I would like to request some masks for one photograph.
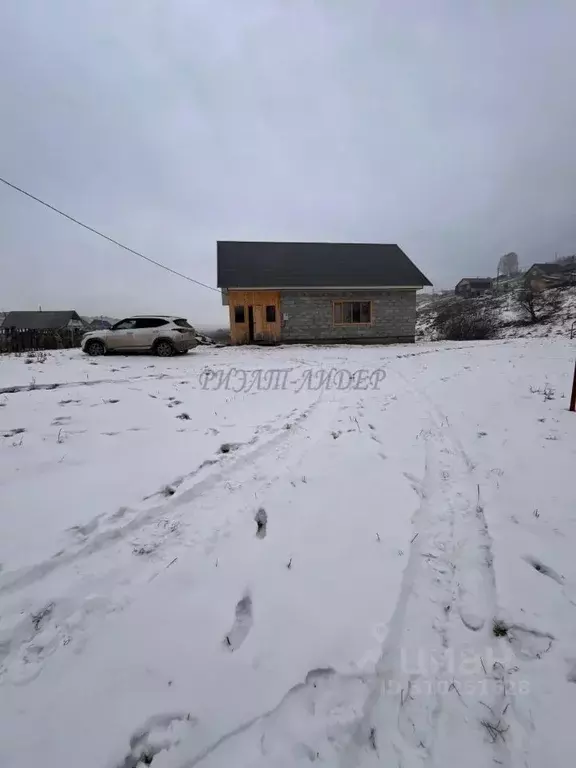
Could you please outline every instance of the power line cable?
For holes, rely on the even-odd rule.
[[[205,288],[220,293],[219,289],[215,288],[175,270],[131,248],[88,225],[41,199],[1,177],[0,182],[62,216],[72,222],[99,236],[130,253],[139,257],[173,274]]]

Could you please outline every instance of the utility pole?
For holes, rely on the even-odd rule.
[[[572,390],[569,410],[572,412],[576,412],[576,364],[575,362]]]

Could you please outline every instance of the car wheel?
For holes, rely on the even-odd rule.
[[[154,351],[157,356],[164,357],[169,357],[173,355],[175,351],[173,345],[169,341],[165,340],[159,340],[154,347]]]
[[[96,340],[91,340],[86,343],[84,350],[88,355],[93,356],[106,355],[106,348],[102,341]]]

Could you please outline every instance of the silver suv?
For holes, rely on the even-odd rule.
[[[177,354],[184,354],[190,349],[197,345],[196,332],[186,319],[176,316],[145,315],[147,316],[133,316],[120,321],[110,329],[89,332],[83,336],[81,345],[84,352],[92,356],[103,355],[110,351],[151,351],[159,356],[168,357]]]

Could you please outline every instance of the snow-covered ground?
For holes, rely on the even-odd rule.
[[[147,357],[86,358],[77,351],[52,353],[45,359],[0,357],[0,765],[4,768],[131,768],[152,763],[155,768],[263,768],[317,764],[344,768],[376,766],[459,768],[566,766],[572,764],[576,681],[576,497],[572,477],[576,456],[576,415],[567,412],[575,346],[567,340],[510,340],[494,342],[359,348],[198,348],[189,356],[163,360]]]

